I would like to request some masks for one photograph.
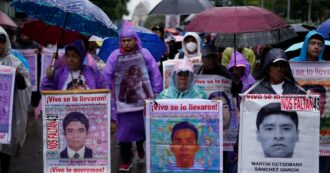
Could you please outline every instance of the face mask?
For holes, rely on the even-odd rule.
[[[186,44],[186,49],[190,52],[192,53],[196,51],[197,47],[197,44],[194,42],[189,42],[187,43]]]

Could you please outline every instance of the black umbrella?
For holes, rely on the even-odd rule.
[[[157,4],[157,5],[148,13],[153,15],[155,14],[162,15],[186,15],[194,13],[198,13],[207,9],[214,7],[209,1],[210,0],[163,0]]]

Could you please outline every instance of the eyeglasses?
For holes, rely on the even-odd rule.
[[[317,45],[318,47],[322,47],[325,45],[321,42],[311,41],[310,40],[309,45],[313,46]]]

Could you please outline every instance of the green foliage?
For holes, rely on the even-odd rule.
[[[130,1],[128,0],[91,0],[91,2],[92,2],[103,10],[109,17],[113,22],[120,20],[121,20],[123,15],[128,15],[129,13],[127,9],[127,3]]]

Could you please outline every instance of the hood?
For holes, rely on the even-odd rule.
[[[236,64],[235,61],[235,56],[234,51],[233,51],[230,58],[228,66],[228,70],[229,70],[233,67],[238,66],[243,66],[245,67],[244,76],[247,76],[249,73],[250,75],[251,65],[245,58],[242,54],[237,51],[235,51],[236,53]]]
[[[185,55],[185,56],[189,56],[186,58],[194,58],[196,57],[200,58],[202,57],[201,50],[201,40],[198,34],[194,32],[187,32],[184,36],[182,43],[182,49]],[[197,42],[197,49],[196,53],[192,54],[188,54],[188,53],[186,49],[185,43],[184,41],[186,37],[189,37],[187,36],[191,36],[195,38]]]
[[[194,84],[194,80],[193,65],[187,58],[183,58],[185,59],[177,59],[175,62],[174,68],[172,72],[170,80],[169,89],[174,90],[177,92],[185,92],[185,91],[181,91],[177,90],[176,83],[177,85],[177,74],[182,71],[189,71],[188,84],[188,88],[186,91],[189,91],[192,87],[193,89]]]
[[[6,38],[5,48],[4,53],[3,55],[0,55],[0,58],[3,58],[11,54],[12,47],[10,41],[9,37],[6,31],[0,26],[0,34],[5,34]]]
[[[119,41],[118,39],[119,43],[121,49],[121,42],[120,42],[122,38],[134,38],[136,41],[138,48],[138,50],[141,50],[142,48],[142,43],[136,31],[135,32],[133,25],[128,22],[124,21],[121,25],[121,27],[119,33]]]
[[[280,59],[284,59],[286,62],[286,68],[285,77],[291,81],[291,82],[295,82],[288,60],[288,58],[284,51],[284,50],[278,48],[274,48],[269,50],[265,57],[264,63],[262,69],[260,78],[265,77],[267,78],[268,71],[269,67],[273,62],[275,60]]]
[[[244,74],[243,75],[240,80],[241,80],[243,85],[243,89],[242,90],[244,91],[250,87],[254,82],[255,84],[255,80],[253,77],[250,72],[251,68],[251,64],[247,61],[243,55],[237,51],[233,51],[230,58],[228,66],[228,70],[229,70],[233,67],[240,66],[244,66],[245,68]],[[236,64],[235,61],[235,54],[236,56]]]
[[[307,61],[307,55],[308,47],[308,43],[311,37],[317,34],[321,36],[322,36],[324,42],[324,36],[316,31],[314,30],[310,31],[306,36],[303,44],[303,46],[300,51],[300,56],[299,56],[301,61]],[[320,61],[322,58],[324,50],[324,46],[320,53],[318,57],[318,61]]]
[[[79,52],[80,60],[80,64],[82,65],[84,61],[84,59],[86,55],[86,50],[84,44],[82,40],[77,40],[67,45],[65,49],[69,48],[67,47],[72,47],[77,50],[78,54]]]

